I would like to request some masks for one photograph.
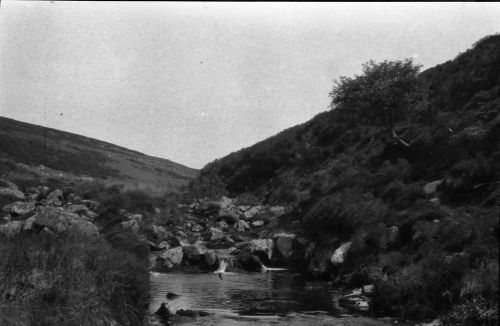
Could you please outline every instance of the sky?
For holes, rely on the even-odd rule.
[[[3,0],[0,9],[0,116],[80,134],[174,161],[195,168],[200,168],[212,160],[253,144],[329,109],[329,93],[335,80],[341,76],[353,76],[361,71],[361,64],[369,60],[395,60],[410,58],[427,68],[454,58],[484,36],[500,32],[500,4],[471,2],[445,3],[284,3],[126,2],[40,2]]]

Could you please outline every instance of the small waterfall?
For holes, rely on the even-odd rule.
[[[281,268],[267,267],[263,264],[261,264],[261,272],[266,273],[264,272],[273,271],[285,271],[289,269],[287,268]]]
[[[227,268],[228,264],[226,259],[220,259],[218,269],[213,273],[225,273]]]

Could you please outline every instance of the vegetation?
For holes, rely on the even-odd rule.
[[[493,35],[482,40],[453,60],[419,73],[419,67],[410,60],[370,62],[363,66],[363,74],[352,78],[343,77],[334,86],[332,92],[332,110],[322,113],[305,123],[286,130],[270,138],[210,163],[201,170],[197,183],[208,185],[220,182],[230,196],[250,194],[268,203],[290,204],[294,207],[293,213],[286,215],[288,228],[318,242],[317,249],[349,240],[353,243],[346,263],[339,268],[332,268],[322,276],[336,280],[340,275],[350,275],[351,286],[372,283],[376,284],[374,307],[378,313],[398,315],[413,319],[442,317],[443,322],[449,326],[463,323],[492,325],[498,322],[498,235],[500,195],[500,55],[500,35]],[[398,230],[395,239],[388,237],[388,230]],[[434,186],[423,187],[436,180]]]

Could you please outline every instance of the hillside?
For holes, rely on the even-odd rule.
[[[149,189],[155,192],[177,191],[181,187],[186,185],[196,175],[197,171],[165,159],[153,157],[105,142],[83,136],[0,117],[0,172],[11,179],[28,178],[39,179],[43,177],[48,178],[64,178],[71,179],[76,177],[106,179],[124,184],[129,188]]]
[[[258,200],[267,204],[292,205],[292,211],[280,217],[279,229],[304,236],[313,241],[316,254],[302,262],[310,276],[330,279],[338,286],[359,286],[365,284],[375,284],[373,308],[377,314],[399,315],[411,319],[434,318],[441,314],[445,325],[454,325],[466,322],[476,325],[494,325],[498,320],[498,293],[494,290],[498,288],[498,228],[500,193],[500,34],[482,38],[471,48],[454,59],[415,75],[418,86],[405,95],[405,103],[391,103],[405,113],[394,119],[391,130],[378,121],[382,117],[366,118],[388,101],[386,96],[373,97],[372,106],[356,96],[345,96],[343,106],[322,113],[305,123],[286,130],[270,138],[210,163],[203,168],[192,186],[193,193],[220,194]],[[348,258],[342,266],[333,265],[335,249],[347,244]],[[361,94],[375,90],[352,87]],[[355,86],[362,78],[358,76],[352,79]]]

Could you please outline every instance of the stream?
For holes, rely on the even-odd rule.
[[[335,298],[339,295],[325,282],[306,282],[301,275],[283,271],[281,272],[253,273],[224,273],[221,280],[218,274],[211,273],[205,274],[184,274],[180,273],[164,274],[151,274],[151,298],[150,313],[153,314],[160,306],[162,302],[167,302],[176,310],[181,309],[202,310],[207,312],[211,315],[204,317],[171,317],[169,321],[174,325],[219,325],[223,326],[276,325],[346,325],[366,326],[390,325],[391,322],[355,315],[337,306]],[[172,292],[181,296],[172,300],[165,299],[167,292]]]

